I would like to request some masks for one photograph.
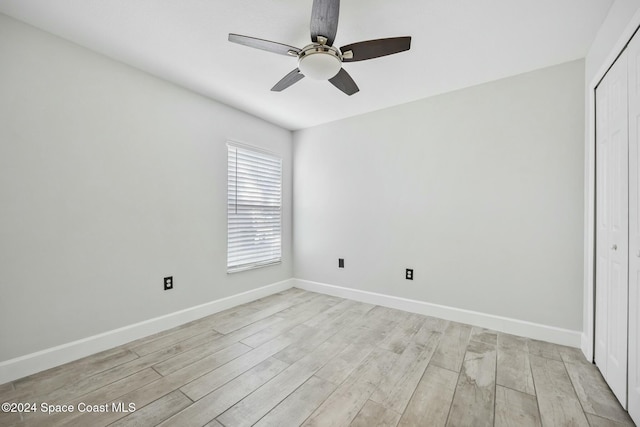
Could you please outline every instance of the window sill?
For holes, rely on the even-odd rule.
[[[232,274],[244,271],[265,267],[276,265],[282,263],[281,259],[267,262],[240,266],[227,269],[227,274]]]

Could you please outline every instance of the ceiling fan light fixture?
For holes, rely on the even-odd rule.
[[[342,61],[337,49],[327,46],[310,45],[300,53],[298,67],[301,73],[307,77],[318,80],[327,80],[332,78],[338,74],[342,66]]]
[[[410,36],[388,38],[362,41],[343,46],[339,49],[333,46],[337,30],[340,5],[340,0],[313,0],[310,27],[310,34],[312,43],[302,49],[281,43],[233,33],[229,33],[229,41],[235,43],[291,57],[297,57],[299,66],[287,74],[272,87],[271,91],[280,92],[306,77],[318,80],[326,80],[349,97],[358,92],[359,88],[347,71],[342,66],[342,62],[354,62],[377,58],[410,50],[411,40]]]

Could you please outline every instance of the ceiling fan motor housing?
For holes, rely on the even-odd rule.
[[[340,70],[342,66],[342,58],[339,50],[331,46],[320,44],[311,44],[303,48],[300,53],[298,59],[298,67],[301,73],[310,78],[318,80],[328,80],[335,76]]]

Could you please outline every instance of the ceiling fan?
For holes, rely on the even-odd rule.
[[[411,36],[399,37],[362,41],[337,48],[332,46],[336,35],[339,15],[340,0],[313,0],[310,29],[312,43],[300,49],[289,45],[242,35],[230,33],[228,41],[243,45],[297,58],[298,62],[298,67],[289,73],[270,90],[279,92],[294,84],[306,76],[318,80],[327,80],[347,95],[352,95],[360,90],[351,77],[342,67],[342,62],[353,62],[376,58],[409,50],[411,42]]]

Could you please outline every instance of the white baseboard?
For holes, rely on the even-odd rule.
[[[578,348],[581,346],[581,332],[499,316],[414,300],[393,296],[315,282],[306,280],[295,279],[294,286],[301,289],[354,300],[401,310],[445,319],[526,337]]]
[[[293,287],[294,279],[289,279],[262,287],[213,301],[117,329],[12,359],[0,362],[0,384],[8,382],[112,348],[207,316]]]

